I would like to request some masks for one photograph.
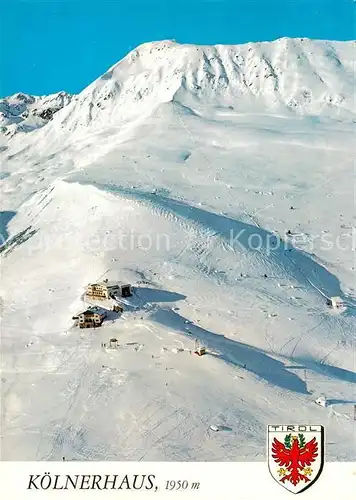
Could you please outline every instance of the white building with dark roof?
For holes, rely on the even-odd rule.
[[[107,311],[97,306],[93,306],[78,314],[74,319],[78,319],[78,324],[80,328],[90,328],[97,327],[101,326],[104,320],[107,316]]]

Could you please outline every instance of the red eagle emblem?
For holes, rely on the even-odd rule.
[[[310,467],[318,456],[318,443],[315,437],[306,444],[304,434],[299,434],[296,436],[289,434],[285,436],[284,444],[275,438],[272,442],[272,456],[275,462],[282,467],[277,471],[280,477],[280,482],[285,483],[287,480],[295,486],[302,480],[306,483],[310,482],[310,478],[308,476],[312,475],[313,471]]]

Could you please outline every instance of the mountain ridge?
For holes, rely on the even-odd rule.
[[[173,40],[143,43],[129,53],[75,96],[63,93],[68,97],[63,105],[55,107],[55,111],[61,111],[54,120],[56,130],[68,127],[71,133],[85,129],[98,130],[109,125],[117,126],[152,112],[158,106],[163,103],[177,101],[193,110],[210,106],[231,108],[237,112],[263,111],[278,113],[315,116],[321,114],[344,119],[354,119],[356,112],[356,106],[353,94],[356,72],[353,62],[354,58],[355,42],[313,40],[306,38],[281,38],[271,42],[254,42],[238,45],[205,45],[181,44]],[[21,126],[13,127],[16,131],[33,131],[51,120],[25,128],[26,120]],[[4,109],[5,98],[0,103]],[[62,92],[51,96],[60,96]]]

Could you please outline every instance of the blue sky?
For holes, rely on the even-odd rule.
[[[356,0],[95,0],[0,0],[0,97],[20,91],[40,95],[63,90],[74,93],[80,91],[133,48],[142,42],[174,38],[179,42],[205,44],[214,44],[218,43],[235,44],[253,41],[272,40],[284,36],[344,40],[356,39],[355,16]]]

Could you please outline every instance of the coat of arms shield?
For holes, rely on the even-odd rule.
[[[324,430],[322,425],[268,425],[267,453],[268,465],[272,477],[281,485],[289,491],[293,493],[300,493],[310,487],[319,477],[322,471],[324,462]]]

